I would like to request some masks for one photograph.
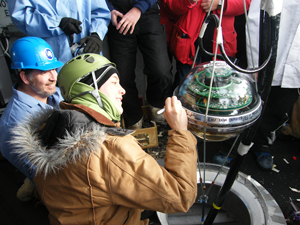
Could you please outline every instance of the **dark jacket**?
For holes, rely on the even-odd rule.
[[[143,14],[150,11],[151,8],[156,9],[154,8],[158,9],[157,6],[157,0],[142,0],[138,1],[134,0],[130,0],[126,1],[122,0],[106,0],[107,5],[111,12],[114,9],[122,13],[122,14],[126,14],[131,8],[136,7],[140,9],[142,13]]]

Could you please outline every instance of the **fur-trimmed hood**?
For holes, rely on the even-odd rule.
[[[12,138],[11,143],[14,147],[14,152],[18,154],[21,160],[28,158],[31,163],[36,167],[36,174],[43,173],[45,177],[50,173],[57,173],[60,169],[65,167],[69,162],[74,164],[78,161],[88,156],[95,151],[99,151],[101,145],[105,139],[106,134],[105,131],[107,129],[87,114],[73,110],[61,110],[47,109],[35,113],[26,120],[12,129]]]

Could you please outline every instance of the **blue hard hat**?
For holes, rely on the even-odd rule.
[[[40,38],[36,37],[24,37],[15,41],[11,49],[11,58],[12,62],[11,67],[13,69],[35,69],[45,71],[55,69],[63,66],[63,63],[57,60],[50,45],[44,40]]]

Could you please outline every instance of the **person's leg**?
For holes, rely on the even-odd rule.
[[[143,116],[143,113],[138,95],[138,90],[136,86],[135,77],[136,58],[137,50],[137,43],[135,35],[135,32],[132,34],[127,33],[126,35],[120,34],[113,25],[110,25],[107,35],[108,35],[108,39],[110,58],[112,62],[116,64],[116,67],[119,72],[120,79],[120,83],[124,89],[125,89],[126,93],[123,97],[123,104],[122,104],[124,111],[123,115],[126,127],[133,125],[140,121]]]
[[[229,166],[229,165],[232,160],[237,154],[237,149],[239,144],[241,140],[240,136],[236,136],[236,137],[223,141],[220,147],[220,150],[213,156],[212,161],[214,163],[221,165],[224,163],[225,166]]]
[[[176,63],[177,73],[176,71],[174,82],[174,86],[176,87],[181,84],[181,83],[185,78],[188,73],[189,73],[192,68],[192,65],[186,64],[184,64],[177,60]],[[201,63],[205,62],[210,61],[209,58],[211,59],[211,57],[204,54],[199,51],[197,55],[197,58],[194,66],[196,66],[200,64]],[[195,49],[197,49],[197,40],[195,43]]]
[[[25,202],[29,201],[35,198],[35,199],[39,199],[39,197],[35,188],[35,186],[33,182],[28,178],[25,178],[24,183],[18,190],[16,195],[19,200]]]
[[[285,123],[288,119],[288,113],[293,105],[297,100],[299,96],[298,89],[286,88],[282,88],[278,86],[273,86],[271,89],[261,120],[260,125],[253,139],[254,144],[251,150],[257,158],[257,162],[261,169],[268,170],[272,170],[273,160],[271,153],[271,149],[275,138],[275,131]]]
[[[175,75],[174,85],[175,87],[179,86],[181,82],[185,79],[186,75],[188,74],[192,67],[191,65],[181,63],[181,62],[177,60],[176,63],[176,67],[177,71]]]
[[[288,119],[288,113],[294,104],[297,100],[299,96],[298,89],[286,88],[282,88],[278,86],[273,86],[271,89],[266,106],[261,119],[260,125],[253,139],[254,145],[251,149],[257,149],[261,146],[266,146],[271,147],[274,141],[274,132],[285,123]]]
[[[289,118],[290,116],[288,123],[285,123],[280,129],[276,131],[276,138],[279,138],[285,140],[291,140],[295,138],[299,139],[300,137],[300,96],[294,105],[290,113],[289,114]]]
[[[166,98],[171,96],[173,91],[172,86],[173,75],[172,74],[172,67],[171,63],[169,59],[167,47],[166,34],[164,28],[160,23],[160,17],[157,11],[157,14],[153,13],[146,15],[140,19],[139,23],[140,23],[138,34],[138,46],[143,56],[144,62],[144,72],[147,76],[147,82],[146,95],[148,103],[152,106],[159,108],[163,108]]]

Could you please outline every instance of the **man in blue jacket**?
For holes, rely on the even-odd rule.
[[[42,1],[35,0],[29,1],[23,1],[11,0],[7,2],[11,19],[15,26],[22,31],[25,35],[40,37],[47,41],[52,48],[56,57],[62,62],[65,63],[73,57],[70,48],[73,43],[78,43],[85,46],[83,51],[86,53],[95,53],[99,54],[102,49],[102,43],[108,28],[107,28],[110,21],[110,13],[104,0],[90,0],[48,1],[50,0]]]
[[[144,65],[144,73],[147,77],[146,97],[151,109],[151,119],[157,122],[164,122],[164,116],[155,114],[159,109],[164,107],[165,99],[172,95],[172,66],[168,55],[166,34],[164,29],[160,22],[160,15],[157,0],[131,0],[127,1],[111,0],[107,0],[108,7],[111,11],[111,23],[108,30],[108,39],[110,58],[117,66],[120,76],[120,82],[126,91],[126,93],[123,98],[123,105],[124,111],[123,115],[126,127],[134,129],[138,129],[142,128],[143,117],[143,113],[138,96],[138,90],[135,81],[136,73],[135,75],[137,47],[143,55]]]
[[[35,174],[35,168],[27,159],[19,159],[14,152],[9,142],[11,139],[11,129],[24,119],[29,115],[40,109],[53,108],[59,108],[59,102],[63,100],[60,90],[56,85],[57,81],[57,74],[56,69],[64,65],[63,63],[57,60],[49,44],[40,38],[34,37],[26,37],[16,40],[11,49],[12,69],[16,69],[20,70],[17,83],[12,87],[13,93],[1,117],[0,124],[0,150],[2,155],[14,166],[26,176],[31,181]],[[27,196],[18,196],[20,200],[26,200]],[[30,181],[26,180],[27,187],[30,186]]]

